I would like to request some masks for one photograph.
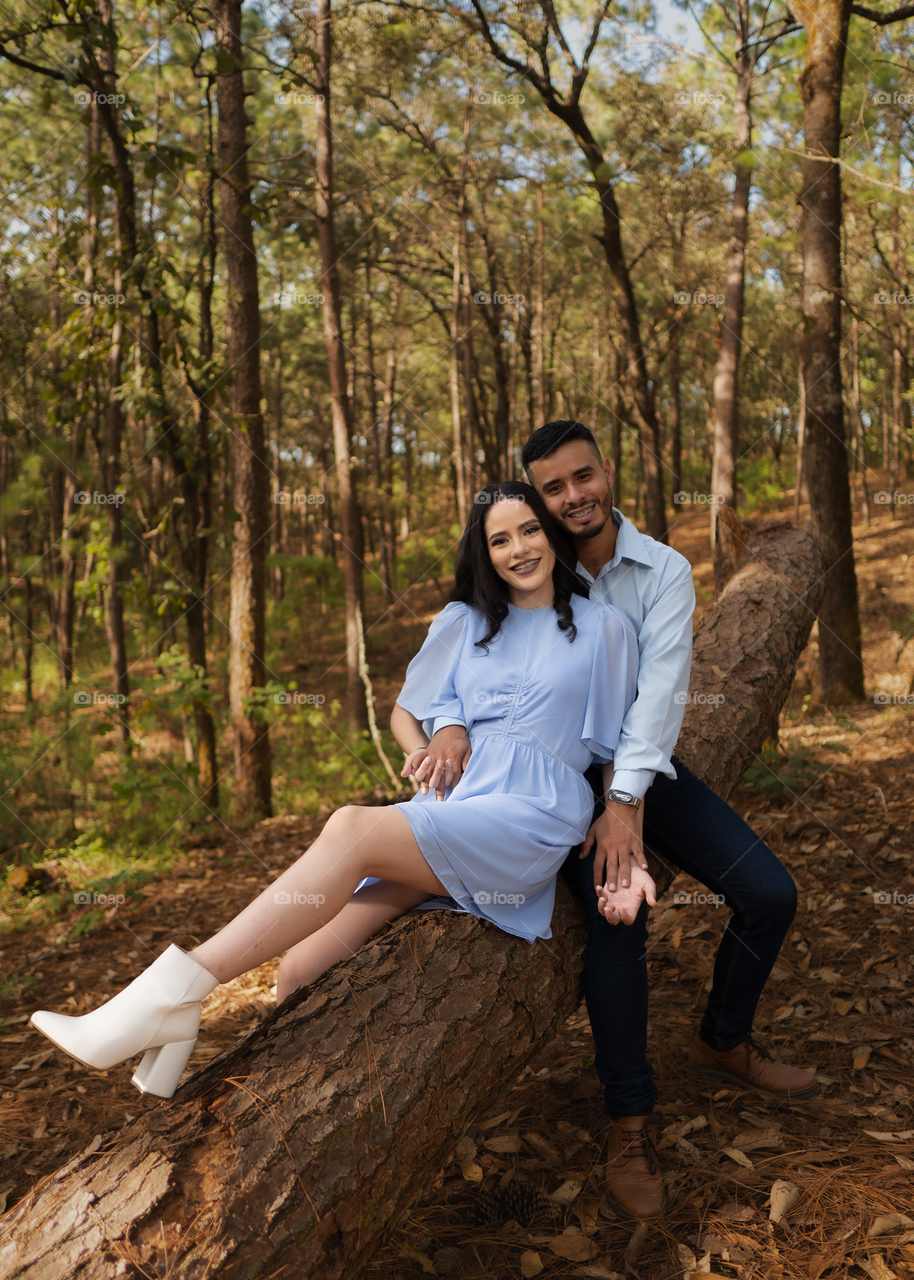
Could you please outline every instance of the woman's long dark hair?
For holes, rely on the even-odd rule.
[[[549,513],[541,497],[533,487],[521,481],[507,481],[489,486],[477,493],[460,544],[451,601],[464,602],[480,611],[485,617],[488,625],[487,634],[475,644],[488,652],[488,645],[497,636],[508,613],[509,594],[508,585],[497,573],[491,561],[486,535],[486,518],[493,504],[501,499],[526,502],[539,521],[556,558],[553,574],[554,598],[553,606],[558,616],[558,627],[572,643],[577,633],[573,618],[572,593],[589,599],[589,587],[575,570],[577,557],[572,538]]]

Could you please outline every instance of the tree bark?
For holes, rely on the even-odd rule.
[[[495,1100],[577,1006],[584,939],[583,915],[560,880],[551,942],[531,945],[470,917],[437,912],[406,917],[314,985],[293,995],[258,1028],[188,1081],[175,1099],[94,1143],[7,1214],[0,1272],[11,1280],[97,1280],[165,1273],[175,1280],[255,1280],[280,1273],[334,1280],[358,1277],[436,1172],[472,1119]],[[748,541],[739,571],[704,617],[696,637],[692,692],[726,698],[689,704],[678,750],[683,761],[725,797],[776,726],[822,592],[822,557],[812,533],[792,527],[763,531]]]
[[[844,703],[864,698],[860,616],[853,550],[852,516],[841,380],[841,183],[839,166],[841,89],[851,0],[799,0],[792,10],[807,30],[806,66],[801,80],[804,103],[805,158],[801,198],[804,275],[803,294],[803,334],[800,344],[806,390],[805,468],[808,479],[812,519],[826,554],[828,573],[819,622],[818,696],[827,703]]]
[[[340,504],[346,620],[346,638],[348,714],[351,727],[357,731],[368,727],[363,684],[359,675],[357,618],[362,606],[362,562],[359,555],[361,536],[357,497],[350,457],[350,405],[348,392],[335,232],[333,172],[333,137],[331,123],[331,77],[333,36],[331,0],[318,0],[318,64],[316,113],[317,131],[316,164],[316,203],[323,300],[324,331],[328,357],[335,467]]]
[[[123,406],[120,398],[123,367],[124,326],[121,309],[118,304],[111,333],[108,398],[106,409],[107,431],[107,451],[103,465],[108,498],[107,511],[109,546],[105,621],[123,750],[129,756],[131,747],[129,719],[129,685],[122,597],[123,561],[121,505],[113,500],[121,480],[121,452],[124,424]],[[135,191],[132,173],[120,133],[116,106],[107,104],[102,114],[108,132],[113,163],[119,179],[115,196],[114,239],[114,294],[119,298],[125,294],[124,265],[131,266],[136,255]],[[99,72],[100,82],[113,99],[117,86],[116,46],[108,48],[105,72]],[[103,18],[112,23],[111,0],[102,5]]]
[[[248,170],[241,34],[241,0],[217,0],[214,8],[219,59],[216,81],[218,110],[217,153],[223,239],[228,281],[227,319],[228,323],[227,354],[231,387],[234,526],[231,581],[229,689],[234,751],[234,804],[239,817],[271,814],[271,760],[269,730],[254,702],[265,681],[265,559],[269,536],[270,477],[265,454],[264,425],[261,410],[260,333],[258,273],[251,212],[251,183]]]
[[[728,250],[727,279],[719,352],[714,381],[714,444],[712,470],[711,538],[714,549],[715,591],[719,591],[731,575],[735,550],[726,524],[718,524],[717,515],[720,506],[736,507],[736,469],[739,433],[739,368],[744,310],[745,260],[748,235],[748,216],[752,174],[747,152],[751,146],[751,86],[755,60],[747,47],[749,28],[748,0],[740,0],[739,9],[741,47],[737,57],[737,78],[735,98],[734,143],[737,151],[731,234]]]
[[[460,248],[464,195],[462,180],[454,233],[451,312],[451,347],[449,365],[452,429],[456,497],[458,521],[462,530],[466,526],[468,511],[468,468],[465,456],[463,427],[461,418],[460,389],[461,340],[460,335],[461,313],[461,269]]]

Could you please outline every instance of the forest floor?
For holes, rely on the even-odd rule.
[[[614,1218],[603,1200],[605,1124],[586,1013],[581,1009],[475,1126],[365,1274],[366,1280],[407,1280],[424,1275],[506,1280],[539,1275],[663,1279],[684,1276],[914,1278],[914,998],[909,989],[914,895],[914,827],[909,796],[914,764],[912,704],[874,701],[874,694],[907,695],[914,663],[913,517],[899,507],[856,530],[869,701],[833,712],[808,697],[816,658],[815,635],[804,656],[782,721],[779,748],[766,751],[731,801],[783,859],[799,887],[799,913],[760,1006],[755,1032],[779,1059],[817,1068],[823,1091],[808,1102],[779,1106],[748,1091],[702,1087],[683,1072],[688,1043],[701,1011],[724,918],[712,905],[664,899],[652,917],[650,1053],[660,1090],[668,1211],[662,1219],[637,1229]],[[315,838],[324,819],[279,816],[224,839],[215,833],[76,940],[60,920],[0,938],[3,980],[0,1037],[0,1208],[12,1205],[94,1138],[161,1104],[133,1090],[127,1067],[93,1073],[71,1062],[26,1025],[35,1005],[78,1012],[93,1006],[170,941],[191,947],[269,882]],[[204,1008],[205,1036],[191,1063],[196,1067],[246,1034],[271,1006],[276,965],[266,965],[214,994]],[[378,672],[380,715],[393,700],[405,666],[407,634],[440,608],[439,590],[423,586],[381,624],[392,632],[387,665]],[[479,1192],[513,1184],[548,1196],[535,1224],[479,1225]],[[675,528],[672,541],[693,563],[700,605],[711,600],[706,516],[689,512]],[[794,1199],[778,1225],[769,1220],[772,1186],[780,1180]],[[673,890],[695,888],[683,875]]]

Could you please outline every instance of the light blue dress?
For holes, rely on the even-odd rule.
[[[397,806],[407,819],[422,853],[451,898],[431,898],[423,906],[457,908],[493,922],[503,930],[529,940],[550,937],[556,875],[570,848],[585,839],[593,811],[593,792],[582,774],[592,762],[611,762],[624,717],[636,693],[638,650],[633,627],[617,609],[575,595],[571,598],[577,637],[572,643],[558,627],[558,616],[551,606],[528,610],[512,606],[487,654],[474,644],[487,630],[483,614],[462,603],[450,603],[434,621],[421,650],[409,665],[398,703],[420,720],[449,716],[467,725],[473,750],[465,772],[441,803],[432,791]]]

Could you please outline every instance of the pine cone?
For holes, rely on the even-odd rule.
[[[476,1225],[502,1226],[507,1221],[515,1221],[522,1227],[528,1230],[550,1225],[555,1211],[555,1205],[543,1191],[522,1183],[512,1181],[506,1187],[484,1192],[479,1196],[475,1208]]]

